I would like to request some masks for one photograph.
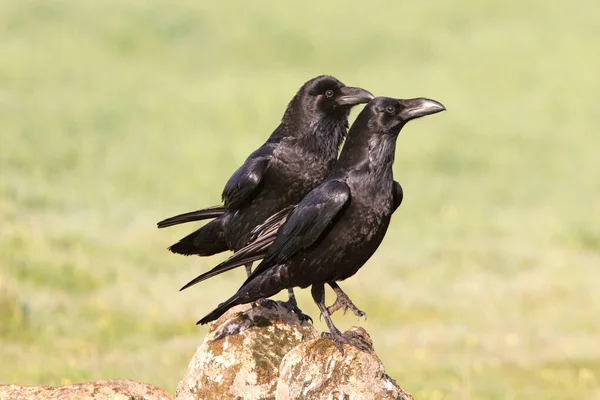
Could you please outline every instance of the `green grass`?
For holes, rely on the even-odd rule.
[[[237,287],[244,271],[232,272],[186,292],[176,292],[183,283],[223,258],[182,258],[164,250],[191,227],[179,227],[158,232],[154,222],[172,214],[217,203],[224,182],[249,153],[274,129],[290,97],[305,80],[325,72],[381,95],[402,97],[429,96],[446,104],[448,112],[409,124],[399,139],[395,171],[406,196],[379,251],[355,277],[341,284],[370,318],[365,323],[390,374],[418,399],[600,399],[600,186],[598,94],[600,90],[600,15],[594,1],[550,2],[530,0],[518,2],[341,2],[177,2],[41,0],[0,3],[0,360],[0,383],[51,384],[124,377],[154,383],[173,392],[205,330],[193,324]],[[305,290],[299,304],[311,315],[318,313]],[[335,316],[341,329],[357,323],[353,316]]]

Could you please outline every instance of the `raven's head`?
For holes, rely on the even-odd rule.
[[[330,116],[334,116],[347,117],[351,108],[358,104],[369,102],[374,96],[366,90],[356,87],[348,87],[334,77],[326,75],[322,75],[312,79],[305,83],[300,89],[294,100],[299,102],[293,106],[300,106],[304,112],[314,118],[320,118]]]
[[[398,134],[400,130],[408,121],[428,115],[437,113],[446,110],[442,104],[434,100],[425,98],[403,99],[399,99],[384,97],[378,97],[369,102],[365,110],[371,114],[369,123],[371,128],[376,131],[394,134]]]
[[[357,165],[358,162],[367,161],[371,164],[372,171],[390,172],[393,161],[397,137],[403,126],[410,120],[446,110],[442,104],[434,100],[423,98],[410,99],[406,100],[384,97],[377,97],[370,101],[357,117],[350,130],[345,144],[335,168],[340,172]]]

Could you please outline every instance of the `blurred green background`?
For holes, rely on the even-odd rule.
[[[205,259],[174,256],[164,249],[194,227],[189,225],[158,231],[154,223],[173,214],[218,203],[222,186],[238,165],[275,129],[288,101],[305,80],[326,73],[380,95],[434,98],[446,104],[448,112],[411,123],[399,137],[394,174],[404,187],[405,198],[379,251],[357,275],[341,285],[370,318],[364,322],[389,373],[418,399],[600,399],[600,111],[600,15],[596,1],[506,1],[351,2],[347,1],[243,2],[42,0],[0,2],[0,356],[0,383],[57,384],[111,378],[129,378],[153,383],[173,392],[206,329],[193,323],[235,290],[245,274],[241,269],[179,293],[180,285],[223,259],[225,255]],[[307,290],[299,298],[302,309],[314,317],[318,314]],[[336,315],[335,321],[342,330],[358,323],[353,316]],[[327,329],[315,318],[318,329]]]

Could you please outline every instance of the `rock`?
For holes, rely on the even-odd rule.
[[[345,344],[343,355],[330,339],[321,337],[311,324],[299,320],[295,314],[280,306],[266,308],[261,306],[253,307],[246,305],[233,308],[212,324],[209,332],[191,361],[185,376],[178,386],[176,400],[242,399],[246,400],[261,399],[287,400],[292,399],[346,399],[351,400],[384,399],[404,400],[413,399],[411,395],[404,391],[387,375],[381,362],[373,350],[373,343],[364,328],[356,327],[346,332],[364,343],[371,350],[362,350]]]
[[[9,385],[0,385],[0,399],[15,400],[36,400],[40,399],[47,400],[81,399],[148,400],[173,400],[172,395],[161,389],[149,384],[128,380],[105,380],[94,382],[68,385],[55,387],[49,386],[31,386]]]
[[[276,393],[276,399],[362,399],[392,399],[413,400],[412,396],[400,388],[393,379],[386,374],[382,363],[373,350],[373,344],[369,335],[362,327],[354,327],[344,334],[350,334],[359,339],[372,350],[366,351],[347,345],[343,346],[344,354],[341,353],[331,340],[324,338],[315,339],[303,343],[292,350],[284,357],[280,366],[278,383]]]
[[[365,351],[351,345],[343,345],[343,355],[330,339],[322,338],[310,323],[301,320],[278,302],[263,302],[270,307],[244,305],[233,308],[212,324],[208,334],[190,362],[184,378],[179,383],[175,400],[206,400],[221,399],[252,400],[265,399],[282,400],[305,399],[327,399],[362,400],[377,399],[412,400],[412,396],[404,391],[386,373],[380,359],[375,354],[371,338],[363,328],[355,327],[345,333],[365,344]],[[57,399],[117,399],[172,400],[172,396],[163,390],[148,384],[125,380],[108,380],[57,387],[41,386],[0,385],[0,400]]]
[[[293,348],[303,342],[318,337],[317,331],[307,322],[301,322],[295,314],[280,306],[270,307],[243,305],[231,309],[211,325],[209,332],[189,364],[187,372],[178,386],[176,399],[196,399],[200,400],[223,399],[273,399],[277,384],[280,363],[283,357]]]

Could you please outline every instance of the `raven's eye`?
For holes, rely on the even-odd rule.
[[[386,106],[385,111],[390,114],[394,114],[396,110],[397,109],[393,106],[391,105],[387,105],[389,106]]]
[[[325,94],[327,98],[332,98],[334,94],[334,91],[330,89],[326,91]]]

